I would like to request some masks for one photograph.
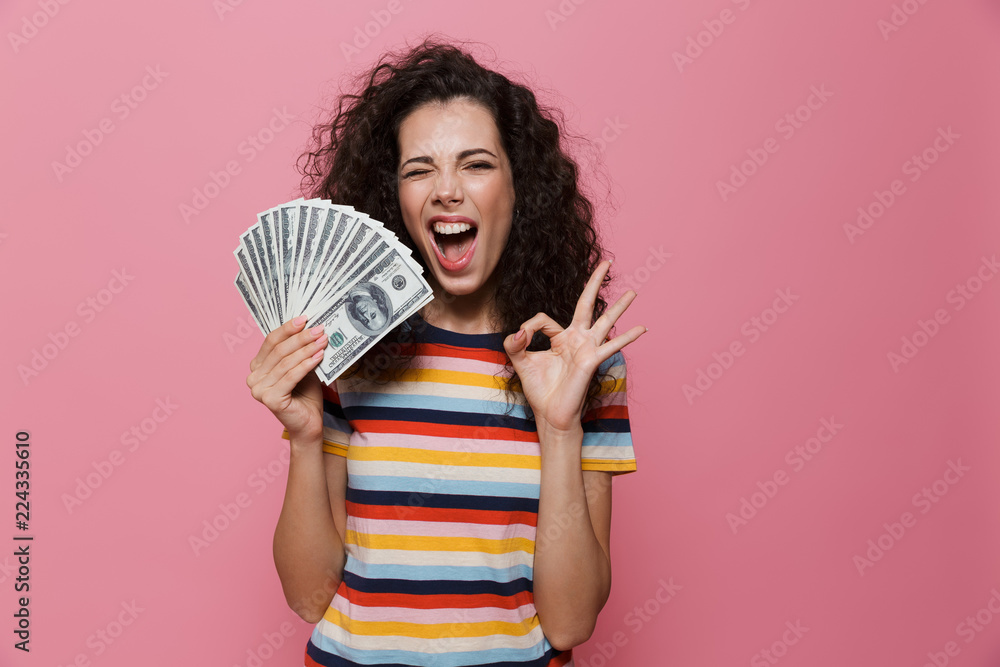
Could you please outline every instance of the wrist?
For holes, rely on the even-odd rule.
[[[569,425],[565,425],[553,424],[543,419],[536,419],[536,428],[540,442],[553,445],[568,444],[574,444],[578,445],[582,442],[583,432],[582,424],[578,421]]]
[[[301,432],[289,432],[288,437],[292,454],[299,454],[317,451],[322,451],[323,432],[320,430],[319,431]]]

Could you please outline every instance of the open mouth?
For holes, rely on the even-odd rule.
[[[460,221],[445,221],[439,220],[433,222],[430,230],[438,258],[444,269],[452,271],[459,270],[469,263],[474,253],[478,231],[476,227],[468,222]]]

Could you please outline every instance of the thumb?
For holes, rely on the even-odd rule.
[[[526,356],[526,349],[531,339],[531,335],[524,329],[519,329],[516,333],[512,334],[505,338],[503,345],[506,352],[512,363],[518,362]]]

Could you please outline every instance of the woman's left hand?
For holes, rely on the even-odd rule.
[[[522,324],[520,330],[504,339],[504,347],[520,380],[523,392],[532,410],[540,434],[545,430],[569,433],[580,426],[589,385],[600,364],[645,332],[646,327],[636,326],[608,341],[607,336],[617,320],[635,298],[636,292],[629,290],[596,320],[592,322],[594,305],[603,280],[610,266],[611,261],[603,261],[595,269],[578,301],[571,324],[565,329],[545,313],[539,313]],[[526,351],[533,336],[538,330],[550,338],[551,349],[542,351]]]

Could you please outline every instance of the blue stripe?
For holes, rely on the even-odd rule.
[[[400,579],[421,581],[450,580],[476,581],[483,580],[502,582],[511,582],[519,579],[530,580],[533,574],[533,568],[528,565],[518,565],[507,568],[493,568],[482,566],[426,566],[391,564],[369,564],[359,560],[348,554],[344,570],[362,578],[375,579]]]
[[[324,413],[331,415],[336,419],[344,420],[344,415],[340,404],[334,401],[328,400],[324,398],[323,403]]]
[[[630,433],[629,419],[617,419],[605,418],[603,419],[595,419],[582,422],[582,426],[585,433],[590,432],[605,433],[603,432],[622,433]]]
[[[344,411],[350,421],[368,420],[379,421],[394,421],[454,425],[475,426],[487,428],[508,428],[528,432],[536,431],[535,423],[526,419],[503,415],[406,408],[359,407],[345,407]],[[487,438],[489,434],[484,433],[482,437]]]
[[[391,593],[421,595],[493,595],[509,597],[528,591],[532,591],[532,579],[523,578],[504,582],[485,580],[464,580],[444,579],[415,581],[411,580],[370,578],[362,577],[345,569],[342,580],[349,588],[366,593]]]
[[[354,503],[377,506],[422,507],[503,511],[518,511],[538,513],[538,497],[520,497],[512,495],[508,497],[497,497],[489,495],[469,495],[405,492],[382,490],[370,490],[360,489],[349,485],[346,491],[346,500]],[[354,484],[356,477],[351,479],[350,483]]]
[[[503,341],[507,334],[502,333],[466,334],[453,332],[436,327],[426,322],[419,314],[415,314],[400,326],[398,341],[407,342],[439,344],[468,349],[485,349],[493,351],[503,351]]]
[[[506,415],[508,410],[508,405],[502,398],[494,401],[480,399],[456,398],[428,395],[363,392],[345,392],[341,397],[341,403],[346,409],[361,405],[393,408],[410,407],[421,409],[439,410],[446,406],[449,411],[483,414]],[[517,404],[510,404],[509,416],[525,419],[526,415],[524,406]]]
[[[544,637],[541,644],[525,650],[495,649],[454,653],[428,653],[394,650],[362,651],[350,648],[323,635],[318,628],[313,631],[306,651],[311,658],[325,667],[544,667],[561,652],[555,650]],[[528,660],[516,660],[525,655],[533,655],[542,650],[541,656]],[[434,640],[428,640],[429,644],[433,645]],[[359,659],[365,662],[354,662]]]
[[[632,447],[633,443],[630,432],[621,433],[607,432],[585,432],[582,444],[584,448],[600,446],[601,447]],[[633,458],[630,456],[626,456],[621,460],[627,460]],[[584,451],[582,456],[587,457],[586,451]]]
[[[353,430],[344,414],[341,406],[338,402],[329,400],[323,398],[323,419],[324,425],[349,436]]]
[[[324,412],[323,419],[324,426],[331,428],[336,431],[346,434],[348,436],[353,432],[353,428],[344,418],[338,417],[328,412]]]
[[[368,504],[387,504],[411,506],[427,506],[426,499],[429,495],[444,495],[458,498],[476,497],[506,502],[509,498],[535,501],[535,508],[529,511],[537,511],[537,500],[540,494],[540,485],[523,483],[431,479],[418,477],[405,477],[366,475],[352,475],[349,479],[348,500],[351,500],[350,490],[397,493],[401,496],[398,502],[388,503],[377,502]],[[445,505],[449,507],[458,507],[474,509],[493,509],[483,506],[483,502],[475,502],[470,505]],[[496,509],[509,509],[507,506]]]
[[[620,349],[619,351],[617,351],[610,357],[599,365],[598,372],[602,374],[610,372],[610,369],[625,365],[625,359],[623,354]]]

